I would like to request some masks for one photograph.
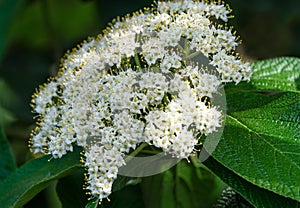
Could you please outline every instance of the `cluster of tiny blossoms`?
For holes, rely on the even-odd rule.
[[[41,87],[33,97],[33,105],[34,111],[37,115],[37,128],[33,131],[30,143],[31,148],[34,153],[50,154],[55,158],[59,158],[71,151],[75,145],[85,147],[84,161],[87,171],[87,188],[92,196],[102,199],[108,197],[111,192],[112,185],[117,176],[118,168],[126,164],[124,159],[126,154],[134,150],[142,143],[153,145],[165,152],[179,158],[187,158],[193,153],[195,145],[199,143],[199,136],[214,133],[222,123],[222,112],[207,101],[211,100],[222,83],[234,81],[236,83],[250,79],[251,71],[248,63],[244,62],[234,51],[238,44],[238,39],[232,29],[222,25],[229,17],[229,8],[220,3],[212,3],[188,0],[157,2],[155,7],[125,17],[117,20],[99,36],[86,41],[76,49],[66,55],[62,63],[62,68],[56,77]]]

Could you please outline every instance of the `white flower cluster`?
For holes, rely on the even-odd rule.
[[[200,1],[184,0],[174,1],[157,2],[157,8],[147,9],[117,21],[101,35],[84,42],[79,48],[67,54],[63,61],[63,66],[57,76],[46,85],[43,85],[33,97],[33,108],[38,115],[37,128],[33,131],[30,143],[33,153],[51,154],[55,158],[59,158],[73,149],[74,144],[85,148],[85,165],[88,173],[87,182],[87,187],[92,195],[101,199],[106,198],[111,192],[112,184],[117,175],[119,167],[125,165],[124,154],[133,151],[140,144],[144,142],[157,147],[179,158],[187,158],[194,150],[194,146],[199,143],[199,135],[205,135],[215,132],[222,122],[222,112],[206,101],[212,99],[222,83],[233,81],[237,84],[241,81],[250,79],[251,71],[249,64],[241,60],[234,52],[238,39],[232,30],[215,22],[228,21],[230,11],[227,7],[219,3],[209,3]],[[204,62],[200,61],[197,57],[205,58]]]
[[[86,156],[85,165],[87,167],[87,171],[89,184],[87,187],[91,192],[91,195],[96,196],[102,199],[108,197],[111,193],[112,186],[113,182],[117,177],[118,169],[121,166],[126,164],[122,157],[121,153],[113,148],[108,150],[103,146],[94,145],[90,147],[89,151],[86,152]]]

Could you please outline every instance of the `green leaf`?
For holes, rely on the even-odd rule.
[[[185,160],[177,164],[175,167],[160,174],[149,177],[142,178],[142,185],[145,201],[146,207],[165,208],[186,207],[190,207],[205,208],[210,207],[216,199],[223,188],[226,186],[220,181],[209,171],[203,165],[195,166]]]
[[[84,183],[84,168],[81,168],[75,172],[65,177],[60,179],[57,184],[56,187],[57,194],[59,198],[62,205],[62,208],[74,208],[78,207],[79,208],[83,207],[87,204],[88,200],[88,196],[87,195],[83,189]]]
[[[31,199],[38,193],[49,185],[52,181],[63,177],[71,173],[79,168],[83,165],[80,162],[80,153],[81,149],[75,148],[73,152],[66,155],[59,159],[51,159],[51,156],[44,156],[33,160],[28,162],[17,170],[17,171],[9,175],[3,182],[0,187],[0,199],[2,207],[20,207],[25,204]]]
[[[194,162],[194,165],[198,165],[195,167],[191,164],[186,161],[182,161],[176,165],[176,175],[175,179],[177,186],[175,186],[176,198],[176,207],[185,207],[189,203],[192,205],[188,207],[211,207],[211,203],[214,202],[219,194],[225,186],[212,175],[209,171],[205,169],[202,164]]]
[[[253,70],[253,74],[251,78],[251,83],[258,89],[264,90],[283,91],[290,91],[299,92],[300,88],[300,59],[292,57],[282,57],[260,61],[254,62],[252,65]]]
[[[215,151],[211,153],[215,159],[227,168],[244,179],[260,187],[267,189],[285,197],[289,197],[296,200],[300,200],[300,188],[299,184],[300,178],[300,156],[299,152],[300,144],[300,93],[280,93],[272,95],[242,92],[243,93],[233,93],[227,96],[228,106],[232,106],[228,110],[228,114],[226,117],[226,125],[221,139]]]
[[[16,167],[16,165],[14,157],[12,153],[8,142],[6,138],[3,130],[0,125],[0,159],[1,157],[0,164],[0,184],[11,172],[15,171]]]
[[[276,194],[272,192],[254,185],[236,174],[225,167],[220,163],[211,157],[203,163],[210,169],[226,183],[242,196],[250,202],[256,207],[261,208],[287,207],[291,208],[293,207],[295,208],[300,206],[300,204],[296,201]]]

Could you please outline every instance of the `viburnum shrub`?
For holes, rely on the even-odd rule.
[[[221,126],[222,114],[216,107],[210,105],[208,100],[212,99],[221,84],[233,81],[237,83],[243,80],[250,80],[251,70],[249,63],[243,61],[234,51],[239,42],[232,29],[219,23],[228,19],[229,9],[221,4],[211,4],[204,2],[183,1],[181,2],[157,2],[157,7],[140,12],[116,21],[99,36],[88,40],[77,49],[66,55],[60,73],[47,84],[42,86],[34,96],[33,101],[34,110],[38,115],[38,124],[30,141],[33,152],[50,154],[55,158],[60,158],[76,145],[84,147],[85,151],[83,160],[87,170],[87,182],[91,195],[100,199],[108,197],[111,192],[112,185],[117,176],[118,168],[126,164],[123,157],[143,142],[161,149],[165,152],[181,159],[186,159],[193,153],[201,135],[206,135],[215,131]],[[204,65],[198,60],[192,58],[201,54],[213,68]]]
[[[134,161],[134,156],[142,156],[142,173],[134,169],[127,176],[155,176],[152,172],[164,174],[167,169],[185,160],[193,168],[207,167],[252,204],[258,207],[272,207],[273,203],[279,204],[286,203],[292,208],[300,198],[299,174],[299,126],[300,120],[299,81],[300,61],[296,58],[281,58],[251,63],[244,60],[235,50],[241,42],[233,28],[227,25],[227,21],[232,18],[230,8],[222,2],[214,2],[186,0],[184,1],[158,1],[151,7],[115,20],[97,37],[86,40],[75,49],[65,55],[58,74],[47,83],[39,87],[32,100],[32,105],[37,123],[30,140],[30,149],[34,154],[39,153],[50,155],[43,165],[50,166],[56,160],[64,160],[68,154],[75,154],[78,145],[81,149],[81,162],[85,169],[86,183],[84,187],[92,200],[90,204],[110,197],[116,179],[122,175],[126,175],[124,169],[130,161]],[[157,155],[176,161],[165,169],[159,166],[143,169],[148,163],[147,158]],[[207,159],[198,156],[204,152],[212,156]],[[184,207],[197,207],[186,202]],[[216,101],[223,97],[221,104]],[[63,174],[59,173],[52,180]],[[188,185],[190,179],[185,177]],[[12,203],[22,203],[17,200]]]

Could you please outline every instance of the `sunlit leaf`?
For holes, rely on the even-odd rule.
[[[224,130],[223,136],[216,149],[212,154],[215,159],[227,168],[244,179],[254,184],[283,196],[291,198],[296,200],[300,200],[300,188],[299,184],[300,178],[300,156],[299,152],[300,144],[300,93],[281,93],[272,95],[242,92],[232,94],[227,96],[228,106],[232,106],[228,110],[228,114],[226,117],[226,126]],[[238,105],[237,99],[240,101]]]
[[[251,83],[258,89],[266,90],[281,91],[290,91],[299,92],[300,88],[300,59],[292,57],[282,57],[254,62],[253,62],[252,66],[254,71],[251,79]]]

